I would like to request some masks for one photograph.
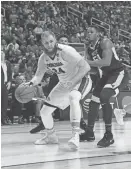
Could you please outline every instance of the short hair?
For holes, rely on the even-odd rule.
[[[53,35],[51,36],[56,37],[54,33],[51,31],[44,31],[41,35],[41,39],[49,36],[49,35]]]
[[[93,28],[98,32],[100,32],[100,28],[96,25],[90,25],[89,28]]]
[[[67,35],[63,34],[61,35],[59,35],[57,39],[58,41],[62,38],[67,38],[69,41],[69,37]]]

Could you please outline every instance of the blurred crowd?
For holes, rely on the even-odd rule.
[[[68,35],[70,43],[87,43],[86,35],[86,31],[88,27],[91,23],[91,18],[93,17],[110,25],[111,29],[111,35],[110,37],[114,43],[121,57],[127,62],[131,62],[131,1],[121,1],[123,2],[115,1],[97,1],[93,2],[85,1],[76,1],[78,2],[70,1],[56,1],[52,2],[40,1],[1,1],[2,13],[3,15],[1,21],[1,47],[5,54],[6,59],[11,62],[12,68],[12,75],[13,81],[12,85],[14,88],[19,84],[24,81],[30,81],[34,75],[37,67],[37,62],[39,57],[43,51],[40,41],[41,37],[41,33],[46,30],[50,30],[54,32],[58,36],[62,34]],[[130,32],[130,38],[126,38],[118,39],[118,29],[122,29],[126,31]],[[66,11],[68,6],[83,14],[83,20],[82,17],[77,17]],[[49,75],[42,80],[45,82],[44,86],[48,85],[49,81]],[[30,105],[27,105],[26,109],[29,109]],[[29,111],[32,112],[33,108]],[[23,107],[19,109],[25,109]],[[34,113],[32,116],[36,115]]]

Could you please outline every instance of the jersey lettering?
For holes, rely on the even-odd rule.
[[[64,69],[63,71],[62,68],[53,68],[52,71],[53,71],[57,74],[61,74],[65,73]]]
[[[97,50],[95,50],[92,54],[93,60],[100,60],[101,59],[99,55]]]

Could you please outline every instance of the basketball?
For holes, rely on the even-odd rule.
[[[33,98],[37,96],[37,88],[33,86],[29,86],[25,84],[20,84],[22,85],[19,85],[15,91],[15,98],[21,103],[27,103],[31,101],[32,99]]]

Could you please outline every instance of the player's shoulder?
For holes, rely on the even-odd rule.
[[[104,49],[108,48],[108,49],[113,47],[114,46],[112,42],[109,38],[105,37],[102,39],[101,38],[100,44],[102,49]]]
[[[39,62],[44,61],[46,57],[46,55],[44,51],[40,56],[39,58]]]
[[[66,52],[69,53],[76,51],[75,48],[71,47],[72,46],[62,44],[58,44],[58,49],[66,53]]]

